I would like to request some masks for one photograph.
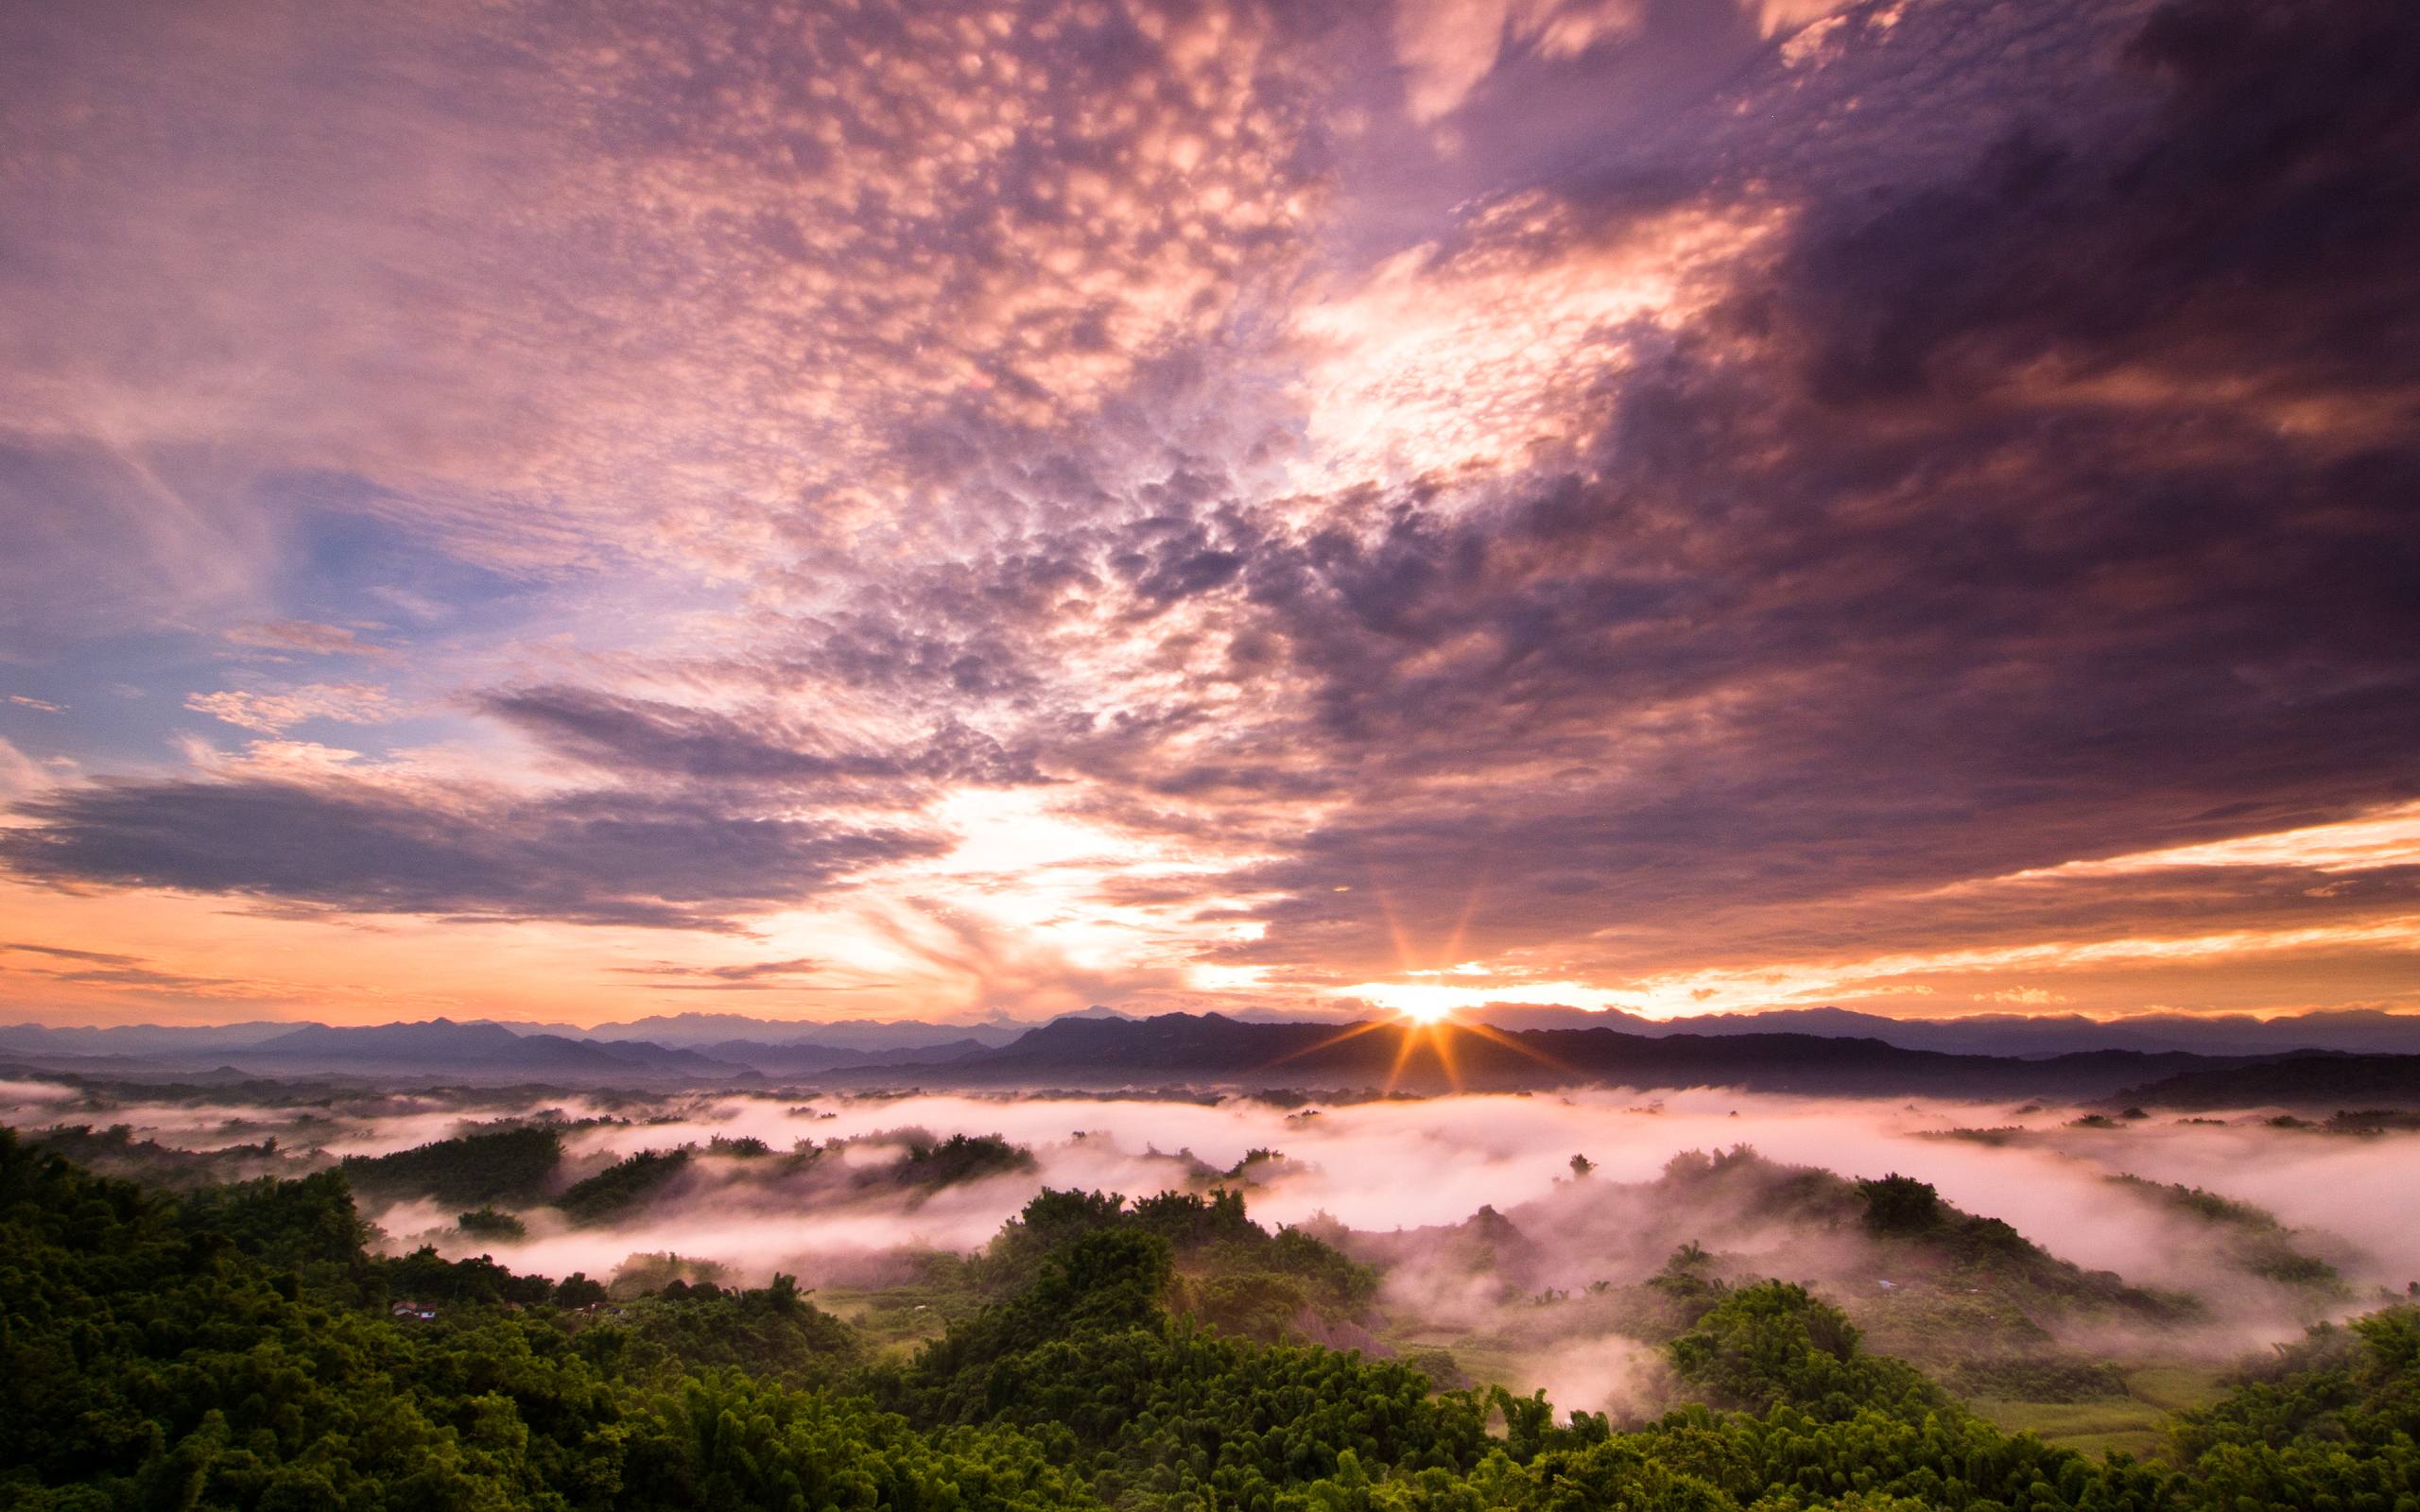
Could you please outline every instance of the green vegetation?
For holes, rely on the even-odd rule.
[[[1037,1167],[1031,1153],[996,1135],[969,1136],[960,1132],[938,1143],[924,1137],[909,1142],[908,1152],[895,1169],[896,1177],[907,1185],[939,1188],[993,1176],[1033,1171]]]
[[[653,1194],[686,1168],[693,1157],[690,1150],[683,1148],[666,1151],[642,1151],[566,1188],[556,1204],[575,1222],[584,1224],[606,1224]]]
[[[1207,1194],[1168,1191],[1127,1204],[1121,1195],[1045,1190],[1009,1225],[974,1266],[973,1282],[982,1295],[1004,1297],[1032,1284],[1045,1259],[1085,1234],[1124,1228],[1151,1234],[1168,1246],[1172,1266],[1169,1304],[1227,1333],[1267,1342],[1291,1337],[1305,1321],[1350,1321],[1366,1310],[1377,1292],[1378,1276],[1304,1229],[1285,1226],[1272,1233],[1249,1218],[1241,1193],[1218,1188]]]
[[[527,1226],[517,1217],[488,1206],[458,1215],[457,1227],[466,1236],[490,1239],[517,1240],[527,1237]]]
[[[137,1140],[130,1125],[120,1124],[98,1129],[87,1125],[66,1125],[47,1128],[30,1142],[96,1172],[160,1186],[189,1189],[226,1180],[231,1173],[301,1175],[316,1163],[307,1157],[282,1149],[273,1136],[257,1143],[232,1144],[205,1152],[179,1149],[149,1140]]]
[[[1695,1404],[1626,1430],[1592,1413],[1560,1420],[1546,1398],[1447,1388],[1414,1366],[1294,1342],[1256,1343],[1179,1306],[1217,1281],[1351,1299],[1354,1272],[1312,1235],[1253,1225],[1233,1193],[1146,1199],[1046,1192],[951,1279],[991,1295],[910,1355],[882,1355],[784,1277],[753,1290],[692,1279],[667,1256],[660,1286],[609,1302],[593,1280],[519,1276],[488,1261],[372,1257],[343,1171],[174,1194],[97,1176],[0,1134],[0,1509],[191,1508],[895,1509],[909,1512],[1119,1508],[1121,1512],[2236,1512],[2277,1507],[2411,1512],[2420,1480],[2420,1309],[2396,1308],[2311,1334],[2218,1400],[2182,1414],[2167,1464],[2080,1454],[1972,1412],[1911,1366],[1870,1350],[1847,1316],[1800,1285],[1712,1281],[1702,1251],[1675,1256],[1663,1295],[1685,1322],[1668,1349],[1673,1378]],[[1879,1222],[1930,1227],[1920,1193],[1893,1187],[1875,1207]],[[2103,1403],[2031,1410],[2045,1431],[2074,1431]]]
[[[2096,1456],[2118,1452],[2147,1459],[2160,1452],[2168,1440],[2169,1413],[2148,1402],[2122,1396],[2068,1402],[1977,1398],[1969,1402],[1972,1410],[2005,1432],[2031,1435],[2054,1447]]]
[[[475,1207],[531,1200],[544,1191],[561,1160],[562,1129],[554,1124],[530,1124],[481,1129],[381,1157],[347,1157],[340,1165],[354,1189],[379,1196],[427,1196],[448,1206]]]
[[[2130,1286],[2116,1272],[2084,1270],[2048,1253],[2002,1220],[1967,1214],[1940,1200],[1932,1186],[1893,1173],[1882,1178],[1857,1182],[1864,1228],[1876,1238],[1895,1243],[1900,1260],[1945,1265],[1950,1274],[1988,1276],[2013,1288],[2066,1305],[2115,1309],[2153,1319],[2177,1320],[2201,1311],[2195,1298]]]
[[[2395,1131],[2420,1130],[2420,1109],[2372,1109],[2338,1110],[2322,1125],[2328,1133],[2373,1135]]]
[[[2178,1434],[2179,1447],[2204,1473],[2213,1504],[2410,1508],[2420,1501],[2420,1309],[2406,1305],[2358,1318],[2345,1328],[2319,1325],[2255,1379],[2209,1407],[2185,1414]]]
[[[2038,1355],[2031,1356],[1972,1358],[1958,1363],[1946,1382],[1960,1396],[1971,1399],[1996,1399],[2042,1404],[2066,1404],[2126,1397],[2129,1387],[2123,1372],[2108,1362],[2069,1355]]]
[[[2318,1301],[2331,1301],[2350,1297],[2352,1291],[2332,1264],[2297,1247],[2294,1234],[2265,1211],[2196,1187],[2153,1182],[2129,1175],[2118,1175],[2109,1179],[2208,1226],[2214,1245],[2234,1265],[2249,1274],[2282,1286],[2307,1290]]]

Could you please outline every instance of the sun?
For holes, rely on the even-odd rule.
[[[1382,1005],[1407,1022],[1423,1027],[1431,1027],[1453,1022],[1466,994],[1459,989],[1444,987],[1429,988],[1408,985],[1391,987],[1382,1000]]]

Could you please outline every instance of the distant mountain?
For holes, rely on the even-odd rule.
[[[169,1025],[143,1024],[93,1027],[0,1023],[0,1051],[94,1056],[144,1056],[165,1053],[190,1054],[253,1044],[294,1029],[291,1022],[257,1021],[219,1025]]]
[[[519,1024],[523,1032],[539,1031],[598,1041],[641,1040],[663,1045],[703,1050],[718,1042],[744,1041],[775,1045],[808,1045],[873,1051],[925,1048],[971,1039],[989,1046],[1006,1045],[1033,1026],[1030,1022],[997,1019],[971,1024],[906,1021],[846,1020],[823,1022],[764,1018],[732,1013],[687,1012],[651,1016],[626,1022],[605,1023],[584,1030],[563,1024]]]
[[[249,1025],[222,1036],[155,1031],[95,1040],[103,1031],[60,1031],[26,1025],[0,1031],[0,1056],[20,1057],[29,1065],[95,1075],[154,1076],[184,1074],[233,1060],[251,1073],[268,1075],[329,1074],[388,1078],[430,1075],[471,1081],[554,1080],[569,1084],[712,1085],[742,1078],[808,1076],[836,1068],[908,1068],[945,1063],[991,1050],[994,1042],[926,1025],[911,1043],[870,1049],[799,1040],[724,1039],[693,1048],[634,1039],[593,1039],[527,1025],[443,1019],[363,1026],[279,1023]],[[694,1029],[733,1016],[696,1015],[687,1027]],[[81,1048],[116,1043],[140,1053]]]
[[[955,1040],[890,1049],[864,1049],[805,1041],[782,1044],[745,1040],[723,1040],[704,1047],[700,1053],[717,1061],[749,1067],[769,1075],[803,1075],[838,1068],[902,1067],[943,1064],[984,1055],[995,1047],[978,1039],[965,1038]]]
[[[1830,1006],[1702,1015],[1668,1021],[1564,1006],[1499,1004],[1474,1012],[1468,1019],[1507,1030],[1606,1030],[1645,1039],[1718,1038],[1780,1034],[1877,1040],[1901,1049],[2040,1058],[2105,1050],[2269,1057],[2314,1049],[2360,1054],[2420,1054],[2420,1015],[2363,1010],[2325,1011],[2264,1020],[2239,1015],[2199,1017],[2163,1013],[2106,1022],[2078,1016],[1975,1015],[1941,1020],[1903,1020]],[[495,1034],[602,1047],[640,1045],[638,1063],[670,1074],[685,1067],[704,1076],[717,1066],[670,1058],[681,1050],[770,1075],[801,1075],[851,1067],[949,1062],[981,1048],[1007,1049],[1044,1025],[999,1019],[966,1025],[923,1021],[801,1021],[688,1011],[583,1030],[563,1023],[449,1023],[451,1030],[482,1029],[476,1040],[455,1035],[419,1041],[454,1057],[464,1047],[502,1046]],[[289,1037],[322,1025],[253,1022],[223,1025],[133,1025],[96,1027],[0,1024],[0,1053],[66,1065],[70,1059],[155,1061],[164,1068],[217,1065],[255,1047],[288,1039],[288,1055],[315,1042]],[[1336,1031],[1339,1022],[1306,1023],[1266,1010],[1218,1016],[1230,1022],[1294,1026],[1315,1033]],[[1057,1022],[1141,1022],[1098,1005]],[[380,1041],[324,1041],[342,1057]],[[526,1054],[493,1049],[517,1060],[527,1064]],[[556,1050],[564,1065],[581,1058]]]
[[[2128,1099],[2182,1107],[2297,1102],[2400,1104],[2418,1057],[2315,1054],[2291,1043],[2301,1033],[2394,1036],[2403,1028],[2391,1015],[2308,1015],[2287,1027],[2260,1026],[2287,1048],[2219,1055],[2170,1048],[2156,1029],[2139,1045],[2058,1049],[2082,1022],[2106,1040],[2124,1027],[2080,1021],[1959,1021],[1919,1025],[1836,1009],[1791,1010],[1659,1022],[1616,1014],[1503,1005],[1489,1027],[1427,1030],[1392,1021],[1303,1022],[1177,1013],[1135,1020],[1103,1007],[1063,1016],[1001,1042],[933,1024],[781,1024],[802,1036],[732,1035],[684,1043],[554,1033],[529,1026],[441,1019],[369,1026],[229,1025],[244,1041],[227,1045],[151,1027],[145,1036],[102,1040],[30,1026],[0,1032],[0,1057],[59,1071],[152,1078],[233,1064],[243,1074],[548,1082],[570,1086],[714,1086],[770,1078],[831,1085],[1116,1088],[1200,1083],[1310,1089],[1508,1090],[1595,1083],[1647,1089],[1718,1086],[1791,1092]],[[731,1015],[676,1015],[683,1032],[767,1022]],[[2004,1046],[1993,1054],[1946,1046],[1978,1040]],[[97,1045],[140,1046],[139,1056]],[[1929,1036],[1938,1045],[1898,1043]]]
[[[1817,1094],[2097,1097],[2181,1072],[2226,1067],[2234,1061],[2173,1052],[2098,1051],[2038,1058],[1959,1055],[1902,1048],[1873,1040],[1773,1033],[1643,1036],[1602,1027],[1504,1031],[1448,1028],[1438,1033],[1395,1022],[1368,1021],[1351,1025],[1247,1022],[1214,1013],[1114,1021],[1064,1018],[1035,1029],[1006,1048],[915,1072],[921,1085],[1008,1085],[1098,1089],[1199,1081],[1302,1089],[1516,1090],[1592,1083],[1651,1089],[1711,1087]],[[824,1074],[823,1079],[867,1084],[898,1078],[873,1069],[840,1069]]]
[[[2263,1020],[2245,1015],[2202,1016],[2159,1013],[2104,1022],[2077,1015],[1979,1014],[1935,1020],[1900,1019],[1829,1006],[1700,1015],[1669,1020],[1555,1005],[1495,1005],[1470,1016],[1476,1021],[1509,1029],[1603,1027],[1657,1039],[1679,1035],[1731,1036],[1778,1032],[1874,1039],[1904,1048],[1982,1055],[2044,1057],[2106,1049],[2237,1056],[2279,1055],[2303,1050],[2420,1055],[2420,1014],[2394,1014],[2373,1010],[2333,1010]]]
[[[2326,1111],[2420,1107],[2420,1056],[2311,1055],[2268,1061],[2253,1066],[2204,1067],[2183,1071],[2145,1085],[2125,1089],[2114,1098],[2143,1107],[2188,1110],[2271,1106]]]
[[[234,1057],[246,1068],[354,1072],[426,1071],[474,1074],[480,1079],[565,1074],[584,1080],[620,1078],[726,1080],[749,1069],[687,1051],[639,1041],[599,1043],[546,1034],[522,1035],[494,1022],[459,1022],[442,1019],[371,1026],[304,1025],[246,1048]]]

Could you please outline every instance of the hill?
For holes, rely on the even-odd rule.
[[[2420,1056],[2318,1056],[2292,1057],[2252,1065],[2188,1068],[2120,1093],[2122,1101],[2146,1107],[2195,1109],[2273,1105],[2323,1110],[2372,1107],[2420,1108]]]
[[[1475,1020],[1505,1030],[1602,1027],[1656,1038],[1679,1035],[1729,1036],[1773,1032],[1878,1040],[1902,1048],[2033,1057],[2112,1049],[2221,1056],[2265,1056],[2317,1049],[2367,1054],[2420,1054],[2420,1015],[2368,1010],[2328,1010],[2262,1019],[2241,1014],[2203,1016],[2157,1012],[2104,1021],[2079,1015],[1970,1014],[1940,1019],[1904,1019],[1829,1006],[1698,1015],[1668,1020],[1553,1005],[1495,1005],[1478,1011]]]

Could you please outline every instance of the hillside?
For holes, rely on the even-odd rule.
[[[2142,1106],[2191,1110],[2277,1105],[2322,1111],[2373,1107],[2420,1108],[2420,1056],[2299,1056],[2249,1065],[2187,1067],[2146,1084],[2124,1090],[2116,1100]]]

